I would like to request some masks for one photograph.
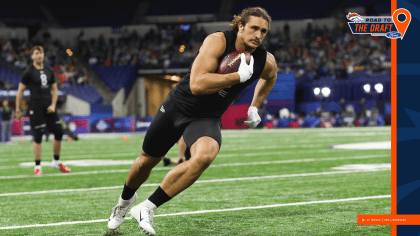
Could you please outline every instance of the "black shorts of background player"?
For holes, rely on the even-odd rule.
[[[48,142],[49,140],[50,131],[49,131],[47,127],[45,127],[45,132],[44,133],[45,137],[45,141]]]
[[[70,172],[70,169],[64,166],[61,162],[59,158],[61,147],[61,142],[63,134],[63,130],[56,112],[56,107],[58,96],[58,90],[54,72],[50,67],[44,64],[44,49],[40,46],[34,46],[31,50],[31,56],[33,60],[33,64],[26,69],[19,84],[18,91],[16,98],[16,116],[19,120],[22,116],[20,109],[20,105],[23,97],[23,92],[27,87],[30,91],[30,95],[29,114],[32,134],[34,138],[33,146],[35,157],[35,165],[34,176],[40,176],[42,173],[41,164],[41,146],[42,138],[46,128],[50,131],[54,133],[53,150],[54,155],[51,166],[60,170],[63,172]]]
[[[258,81],[254,91],[254,95],[248,111],[248,120],[244,123],[254,129],[261,121],[258,113],[258,109],[273,87],[277,77],[277,66],[274,56],[266,51],[262,43],[268,31],[271,18],[265,10],[259,7],[243,9],[241,15],[235,16],[231,24],[231,30],[214,33],[206,37],[186,76],[171,90],[154,117],[144,139],[141,154],[134,162],[130,170],[121,195],[116,206],[112,209],[108,224],[108,229],[116,229],[123,223],[126,212],[137,199],[136,191],[149,177],[153,168],[162,160],[165,155],[182,135],[191,153],[191,159],[176,166],[169,171],[156,191],[146,200],[132,208],[130,212],[131,216],[139,223],[139,227],[149,235],[156,235],[152,226],[154,210],[183,191],[193,184],[210,165],[220,150],[222,139],[220,125],[222,116],[239,93],[253,82]],[[245,61],[245,53],[240,54],[241,61],[237,72],[225,74],[218,74],[217,70],[221,60],[226,56],[238,50],[245,50],[252,54],[249,64]]]
[[[165,156],[162,161],[164,166],[168,166],[172,164],[180,164],[184,162],[185,161],[189,160],[191,156],[189,148],[188,149],[187,145],[184,140],[182,136],[178,141],[179,157],[177,158],[172,158]]]

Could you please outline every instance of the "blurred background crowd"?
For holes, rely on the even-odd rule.
[[[185,74],[198,52],[206,36],[216,31],[227,30],[232,17],[246,7],[254,6],[255,2],[246,0],[239,2],[228,0],[218,0],[205,9],[197,2],[176,3],[168,0],[146,1],[123,0],[113,9],[91,0],[83,1],[83,8],[69,0],[57,1],[46,0],[38,4],[27,0],[18,6],[12,2],[6,3],[0,11],[0,100],[10,100],[13,108],[14,95],[10,91],[16,90],[23,72],[32,63],[30,49],[36,44],[45,48],[45,63],[54,69],[60,91],[67,95],[71,95],[86,102],[87,111],[73,112],[69,109],[59,110],[63,114],[71,115],[80,114],[119,117],[131,115],[137,117],[153,116],[159,101]],[[315,4],[308,0],[285,3],[269,1],[259,1],[259,6],[264,7],[274,19],[263,44],[276,59],[279,75],[294,75],[288,86],[280,77],[277,91],[286,91],[294,98],[268,98],[267,105],[259,110],[265,121],[263,127],[294,127],[373,126],[390,124],[390,96],[391,42],[389,38],[364,34],[351,34],[346,16],[350,12],[371,16],[390,16],[390,1],[373,0],[369,2],[358,0],[340,3],[332,0],[326,0],[325,5]],[[135,102],[127,108],[135,94],[142,93],[146,97],[143,103]],[[143,92],[139,92],[136,81],[144,77]],[[59,100],[60,107],[65,107],[67,97]],[[116,95],[124,88],[123,99]],[[153,87],[155,82],[160,80],[158,87]],[[309,118],[318,118],[313,123]],[[161,78],[170,84],[165,84]]]

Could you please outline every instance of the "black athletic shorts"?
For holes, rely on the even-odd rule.
[[[212,138],[218,142],[220,149],[222,140],[221,133],[221,118],[207,118],[189,117],[183,114],[175,105],[169,94],[164,101],[153,119],[147,132],[143,144],[143,151],[147,154],[153,157],[159,158],[165,155],[174,145],[180,138],[182,134],[189,150],[199,137],[207,136]]]
[[[33,131],[35,129],[39,129],[44,130],[45,126],[46,127],[48,128],[49,132],[54,132],[54,130],[56,126],[56,124],[61,124],[61,123],[58,116],[56,112],[52,113],[47,113],[47,108],[52,104],[49,102],[42,102],[38,103],[31,103],[29,107],[30,124]]]

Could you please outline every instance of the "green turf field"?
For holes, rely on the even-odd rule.
[[[326,129],[291,129],[223,131],[223,143],[219,155],[194,185],[162,206],[155,212],[154,227],[158,235],[391,235],[391,226],[357,226],[357,214],[391,214],[391,197],[391,153],[390,149],[363,150],[327,148],[331,145],[391,141],[391,131],[389,127],[380,128]],[[141,235],[134,219],[127,219],[119,229],[113,231],[107,230],[107,220],[120,195],[131,164],[139,154],[144,136],[129,136],[125,142],[122,136],[114,137],[82,138],[78,142],[63,140],[61,158],[63,163],[72,169],[71,174],[64,174],[49,166],[53,156],[51,142],[43,142],[43,177],[33,177],[34,162],[32,141],[16,142],[10,145],[0,145],[0,235]],[[157,187],[171,167],[164,167],[160,162],[153,171],[149,179],[137,192],[139,196],[136,204],[146,199]],[[176,146],[169,151],[168,156],[177,157],[179,151]]]

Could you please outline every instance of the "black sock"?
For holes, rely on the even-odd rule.
[[[158,207],[163,204],[172,199],[172,198],[168,196],[164,190],[159,186],[157,189],[148,199],[150,201],[156,205]]]
[[[38,165],[40,165],[41,161],[42,160],[35,160],[35,164]]]
[[[59,159],[59,155],[54,155],[54,160],[58,161]]]
[[[124,188],[122,194],[121,193],[121,197],[123,200],[127,200],[131,199],[137,190],[139,188],[133,189],[129,187],[125,184],[124,183]]]

